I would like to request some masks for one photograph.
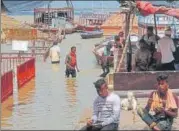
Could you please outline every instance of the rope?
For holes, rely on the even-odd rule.
[[[117,65],[118,67],[117,68],[117,72],[119,72],[121,68],[121,64],[122,64],[125,56],[128,44],[125,44],[125,46],[123,50],[123,51],[119,64]],[[135,14],[133,14],[132,22],[131,25],[132,25],[128,33],[127,40],[129,38],[130,34],[130,33],[132,30],[134,20],[135,16]],[[130,26],[130,23],[129,24]]]

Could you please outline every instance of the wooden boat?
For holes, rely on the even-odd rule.
[[[77,25],[76,29],[78,32],[89,31],[95,31],[96,27],[97,26],[89,26]],[[100,30],[102,29],[100,28],[99,28]]]
[[[58,31],[58,29],[56,28],[50,28],[50,30],[47,28],[39,28],[37,29],[45,33],[48,33],[49,31],[53,33],[57,33]]]
[[[86,31],[81,33],[82,40],[83,39],[95,38],[99,38],[103,36],[103,31],[99,30],[100,31]]]
[[[75,32],[76,30],[75,24],[74,26],[70,21],[69,23],[67,20],[65,28],[65,33],[67,34],[71,34]]]
[[[133,69],[132,65],[132,61],[135,60],[135,57],[131,57],[132,55],[131,50],[127,50],[127,49],[132,47],[131,46],[130,42],[127,37],[124,39],[127,39],[124,49],[125,49],[124,52],[118,62],[119,63],[117,66],[118,68],[116,72],[112,74],[111,75],[110,73],[108,78],[113,78],[107,83],[111,83],[111,87],[113,87],[114,91],[122,91],[126,92],[130,90],[131,91],[136,91],[135,96],[138,97],[144,97],[149,96],[152,90],[156,89],[156,87],[154,86],[156,82],[156,78],[160,73],[164,73],[169,75],[168,81],[171,88],[176,90],[173,90],[175,94],[179,94],[178,86],[179,84],[179,80],[178,82],[179,76],[179,72],[177,71],[159,71],[155,68],[154,71],[135,71],[135,66]],[[162,7],[162,11],[157,12],[161,7],[162,6],[158,7],[154,5],[152,5],[153,2],[136,1],[136,6],[139,11],[141,15],[144,14],[146,15],[144,17],[155,13],[156,14],[160,14],[169,15],[174,17],[178,17],[176,15],[168,13],[168,10],[173,10],[172,8]],[[129,36],[131,32],[130,33],[130,28],[132,25],[130,19],[126,19],[125,24],[126,22],[125,29],[126,33],[125,31],[126,36]],[[154,26],[154,29],[159,29],[154,21],[154,23],[153,23],[149,21],[149,23],[143,22],[145,26],[143,26],[139,27],[143,30],[145,30],[147,26]],[[124,6],[126,7],[122,9],[128,16],[129,14],[132,16],[131,12],[133,11],[133,8],[130,8],[131,7],[128,3],[128,7]],[[161,60],[161,57],[154,57],[157,62],[156,66],[161,66],[158,64]],[[145,35],[143,31],[139,32],[139,36]],[[141,96],[145,93],[143,93],[144,89],[146,92],[146,96]],[[150,5],[149,9],[145,7],[149,5],[150,3]],[[124,10],[127,8],[130,7],[128,11]],[[156,30],[156,34],[158,35],[157,31],[158,30]],[[160,35],[162,35],[162,34],[158,34]],[[127,60],[124,59],[127,58]],[[166,12],[167,9],[167,14]],[[124,63],[126,62],[127,64]]]
[[[96,27],[97,26],[86,26],[84,27],[85,31],[94,31]]]

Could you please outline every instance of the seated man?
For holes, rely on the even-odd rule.
[[[113,93],[109,93],[107,84],[105,80],[103,79],[98,79],[94,84],[96,89],[99,96],[95,99],[93,107],[93,114],[92,119],[87,122],[87,126],[86,126],[81,130],[92,131],[98,131],[102,130],[113,131],[118,130],[118,126],[120,114],[120,97]]]
[[[151,52],[149,51],[147,43],[146,44],[145,40],[141,39],[139,42],[140,49],[137,50],[135,56],[135,70],[138,71],[148,71],[149,69],[149,64],[151,60]]]
[[[153,130],[171,130],[174,118],[177,117],[178,113],[178,99],[169,88],[167,81],[168,76],[164,74],[162,74],[157,77],[158,85],[157,91],[152,92],[152,93],[148,101],[148,105],[144,108],[146,109],[138,108],[138,113],[139,115],[146,124]]]

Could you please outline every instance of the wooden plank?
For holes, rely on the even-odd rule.
[[[114,73],[114,90],[126,90],[124,91],[131,90],[151,90],[156,89],[155,86],[156,82],[157,84],[156,78],[158,74],[163,72],[117,72],[119,73]],[[173,71],[166,71],[168,72],[164,72],[169,75],[168,81],[171,89],[178,89],[179,81],[179,72]]]

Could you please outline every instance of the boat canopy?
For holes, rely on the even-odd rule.
[[[141,15],[146,16],[153,14],[165,14],[169,16],[172,16],[178,19],[179,19],[179,9],[177,8],[171,8],[165,5],[161,6],[156,5],[152,5],[155,3],[143,1],[136,1],[136,6],[138,9]],[[179,5],[176,6],[179,7]]]

